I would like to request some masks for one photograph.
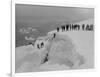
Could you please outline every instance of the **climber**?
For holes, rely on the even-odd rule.
[[[56,36],[56,33],[55,32],[53,38],[57,37]]]
[[[37,46],[39,50],[40,48],[39,44],[38,43]]]
[[[44,43],[42,41],[41,46],[42,49],[44,47]]]
[[[66,30],[67,32],[69,28],[69,24],[67,24],[66,26]]]
[[[57,27],[57,32],[59,32],[59,27]]]
[[[65,31],[65,26],[61,26],[62,30],[62,32]]]

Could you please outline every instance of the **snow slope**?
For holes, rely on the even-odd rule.
[[[49,35],[53,33],[56,31],[52,31],[48,33],[50,34],[44,37],[39,37],[37,41],[35,42],[35,46],[29,45],[25,46],[17,47],[15,52],[16,61],[15,59],[16,72],[27,72],[40,71],[63,70],[72,69],[89,68],[93,68],[94,63],[93,59],[94,61],[94,32],[92,31],[89,32],[85,31],[73,31],[61,32],[57,33],[57,34],[56,38],[52,39],[52,36]],[[39,49],[37,48],[37,44],[41,42],[42,40],[45,43],[44,48]],[[86,23],[91,23],[94,21],[92,20],[88,20],[80,22],[77,24],[81,24],[83,23],[88,24]],[[47,53],[49,53],[48,60],[47,62],[43,63],[44,58],[45,58]]]

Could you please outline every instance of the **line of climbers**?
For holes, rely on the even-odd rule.
[[[64,31],[68,31],[69,25],[69,24],[65,25],[62,25],[61,27],[62,33]],[[44,42],[39,43],[37,44],[37,48],[40,49],[44,47]],[[53,33],[53,35],[52,39],[54,39],[56,37],[56,33]],[[57,32],[61,31],[60,30],[59,26],[58,28],[57,26]],[[34,43],[28,43],[31,44],[34,46],[35,41]]]
[[[69,24],[68,26],[68,24],[66,25],[62,25],[61,27],[62,33],[64,31],[68,31]],[[39,49],[40,49],[44,47],[44,42],[42,42],[39,44],[38,42],[37,47]],[[30,44],[34,46],[35,42],[36,42],[36,40],[33,42],[28,43],[28,46]],[[56,33],[53,33],[53,35],[52,39],[54,39],[56,37]],[[57,32],[61,31],[60,30],[59,26],[58,28],[57,26]]]
[[[69,27],[69,24],[65,25],[62,25],[61,27],[62,33],[64,31],[68,31]],[[57,26],[57,32],[61,31],[60,30],[59,26],[58,28]]]

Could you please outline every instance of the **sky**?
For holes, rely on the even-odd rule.
[[[94,9],[92,8],[83,8],[67,7],[57,7],[51,6],[53,7],[48,6],[34,5],[17,4],[16,5],[16,23],[28,23],[26,24],[35,26],[45,23],[51,23],[52,21],[52,23],[56,22],[54,23],[59,22],[67,22],[71,23],[76,22],[83,20],[90,19],[88,18],[93,18],[94,16],[94,11],[93,13]]]

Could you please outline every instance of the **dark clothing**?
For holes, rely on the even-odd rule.
[[[44,45],[44,44],[42,41],[41,46],[42,49]]]
[[[63,32],[64,30],[65,32],[65,26],[61,26]]]
[[[57,32],[59,32],[59,27],[57,27]]]
[[[66,27],[66,31],[68,31],[69,25],[67,23]]]
[[[55,39],[56,35],[54,32],[54,37]]]
[[[39,44],[37,44],[38,49],[40,49]]]
[[[42,62],[42,64],[48,61],[48,52]]]

